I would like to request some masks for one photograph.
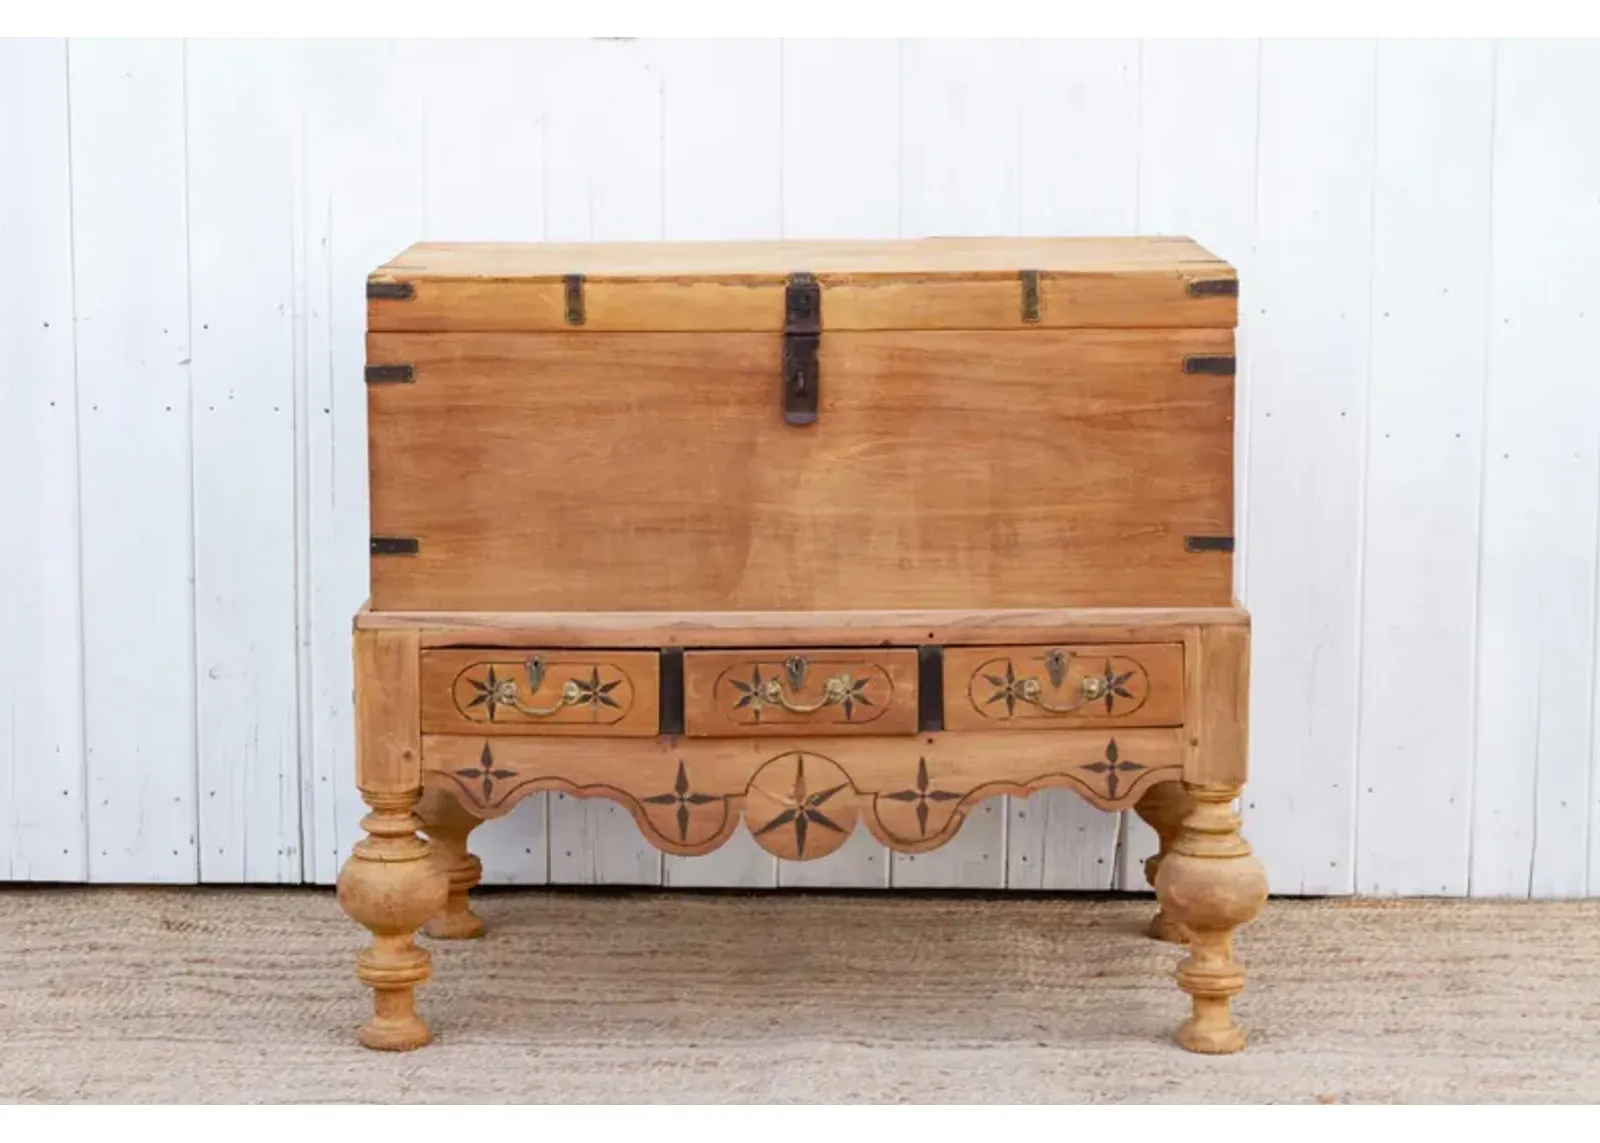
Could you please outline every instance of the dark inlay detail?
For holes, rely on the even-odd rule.
[[[665,648],[660,651],[659,664],[659,733],[666,735],[682,735],[685,728],[685,705],[684,658],[682,648]]]
[[[680,758],[673,789],[668,792],[643,798],[642,803],[658,805],[676,805],[676,820],[680,842],[686,842],[691,813],[690,807],[708,804],[721,800],[719,796],[694,793],[683,762]]]
[[[954,792],[930,788],[930,780],[924,757],[919,760],[915,787],[882,795],[890,800],[907,803],[915,803],[920,836],[926,837],[930,802],[946,802],[960,799],[963,795]]]
[[[919,730],[926,732],[942,731],[944,727],[944,664],[941,646],[924,645],[918,647],[918,708]]]
[[[486,742],[481,753],[479,766],[475,768],[465,768],[455,771],[457,776],[471,780],[481,780],[482,799],[486,804],[490,802],[493,791],[493,785],[496,780],[504,780],[517,776],[514,770],[495,768],[490,745]]]
[[[804,771],[804,755],[800,754],[796,761],[796,773],[789,806],[765,825],[755,830],[752,836],[759,837],[786,826],[792,826],[795,834],[797,857],[804,857],[809,828],[814,825],[839,834],[847,832],[819,808],[849,784],[842,783],[811,794],[806,789]]]
[[[1108,715],[1114,713],[1114,705],[1117,698],[1133,700],[1135,696],[1126,689],[1126,684],[1138,672],[1134,671],[1117,672],[1113,669],[1111,661],[1108,657],[1104,662],[1103,672],[1100,678],[1100,688],[1103,692],[1105,711]]]
[[[1144,765],[1122,757],[1113,738],[1108,742],[1103,760],[1083,765],[1081,769],[1091,773],[1104,774],[1109,799],[1116,799],[1120,774],[1136,773],[1145,769]]]

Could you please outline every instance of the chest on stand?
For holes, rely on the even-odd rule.
[[[466,900],[481,871],[466,844],[472,827],[540,789],[615,799],[654,847],[684,856],[711,852],[741,828],[784,861],[822,858],[861,827],[898,852],[942,846],[983,798],[1064,786],[1105,810],[1138,809],[1163,840],[1147,872],[1163,903],[1154,931],[1192,944],[1178,981],[1196,1000],[1179,1040],[1197,1051],[1234,1051],[1243,1041],[1226,1005],[1242,985],[1229,934],[1260,907],[1265,885],[1229,807],[1245,777],[1249,624],[1232,591],[1235,274],[1230,267],[1185,238],[594,245],[416,245],[370,276],[367,346],[372,597],[355,621],[359,786],[374,812],[340,883],[347,910],[381,937],[358,969],[380,998],[362,1039],[374,1047],[416,1047],[428,1037],[410,1001],[429,964],[409,934],[475,935],[483,930]]]

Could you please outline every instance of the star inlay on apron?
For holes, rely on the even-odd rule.
[[[815,793],[808,792],[805,780],[805,755],[799,755],[795,764],[795,777],[786,808],[764,825],[754,831],[753,836],[760,837],[785,827],[792,827],[797,855],[804,857],[808,833],[812,825],[841,834],[849,832],[825,813],[820,807],[848,786],[847,782],[836,784]]]
[[[672,791],[643,798],[641,802],[654,805],[677,805],[676,820],[680,841],[686,841],[691,818],[691,807],[709,804],[723,800],[718,796],[693,792],[684,763],[680,758]]]
[[[1103,760],[1083,765],[1080,769],[1096,774],[1105,774],[1107,797],[1114,799],[1117,795],[1120,774],[1133,773],[1146,769],[1143,764],[1121,757],[1115,739],[1111,738],[1108,742]]]
[[[481,779],[482,801],[487,804],[491,799],[495,781],[508,779],[516,776],[516,771],[502,768],[496,768],[489,743],[484,743],[478,767],[458,769],[455,773],[460,777],[470,779]]]
[[[930,781],[925,758],[919,758],[915,788],[901,790],[884,794],[885,798],[898,802],[915,803],[920,837],[926,837],[930,802],[937,803],[958,800],[963,796],[959,793],[937,789],[930,789]]]

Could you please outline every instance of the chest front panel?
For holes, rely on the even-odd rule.
[[[815,424],[788,425],[781,411],[781,333],[371,333],[368,363],[408,369],[408,382],[369,386],[372,533],[415,540],[413,553],[373,556],[372,607],[387,610],[770,610],[1228,605],[1232,559],[1213,542],[1232,533],[1233,376],[1207,365],[1234,352],[1230,329],[1045,329],[824,332],[819,347],[820,397]]]

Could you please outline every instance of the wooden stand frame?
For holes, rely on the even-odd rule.
[[[426,614],[361,612],[355,624],[357,784],[372,812],[339,880],[339,902],[374,938],[357,960],[357,976],[375,991],[375,1011],[359,1038],[373,1049],[416,1049],[430,1038],[414,1007],[414,988],[430,976],[430,958],[413,940],[419,928],[436,938],[478,937],[484,929],[467,902],[482,866],[466,849],[471,829],[540,789],[611,798],[628,809],[649,841],[667,853],[700,855],[724,843],[742,820],[760,845],[785,860],[809,860],[836,850],[859,823],[898,852],[923,852],[947,842],[982,798],[1065,786],[1106,811],[1134,808],[1159,833],[1160,852],[1145,868],[1161,906],[1150,935],[1188,944],[1176,978],[1194,1008],[1176,1038],[1189,1051],[1227,1054],[1244,1046],[1228,1004],[1244,985],[1244,970],[1233,954],[1233,931],[1257,915],[1268,894],[1264,871],[1241,836],[1233,804],[1246,780],[1249,620],[1236,608],[960,612]],[[639,700],[649,722],[622,708],[610,724],[510,723],[452,724],[434,712],[464,675],[435,684],[434,654],[471,650],[487,661],[530,654],[575,657],[667,651],[857,649],[868,660],[903,647],[967,665],[984,658],[963,651],[999,646],[1090,649],[1111,664],[1121,644],[1170,647],[1175,674],[1170,716],[1120,721],[1116,710],[1038,727],[1003,721],[990,728],[970,708],[923,715],[914,733],[858,733],[856,724],[749,725],[684,734],[653,692]],[[1004,676],[979,662],[971,676],[997,688],[991,703],[1019,690],[1008,661]],[[603,683],[596,667],[594,690],[633,683]],[[607,729],[604,743],[582,733]]]

